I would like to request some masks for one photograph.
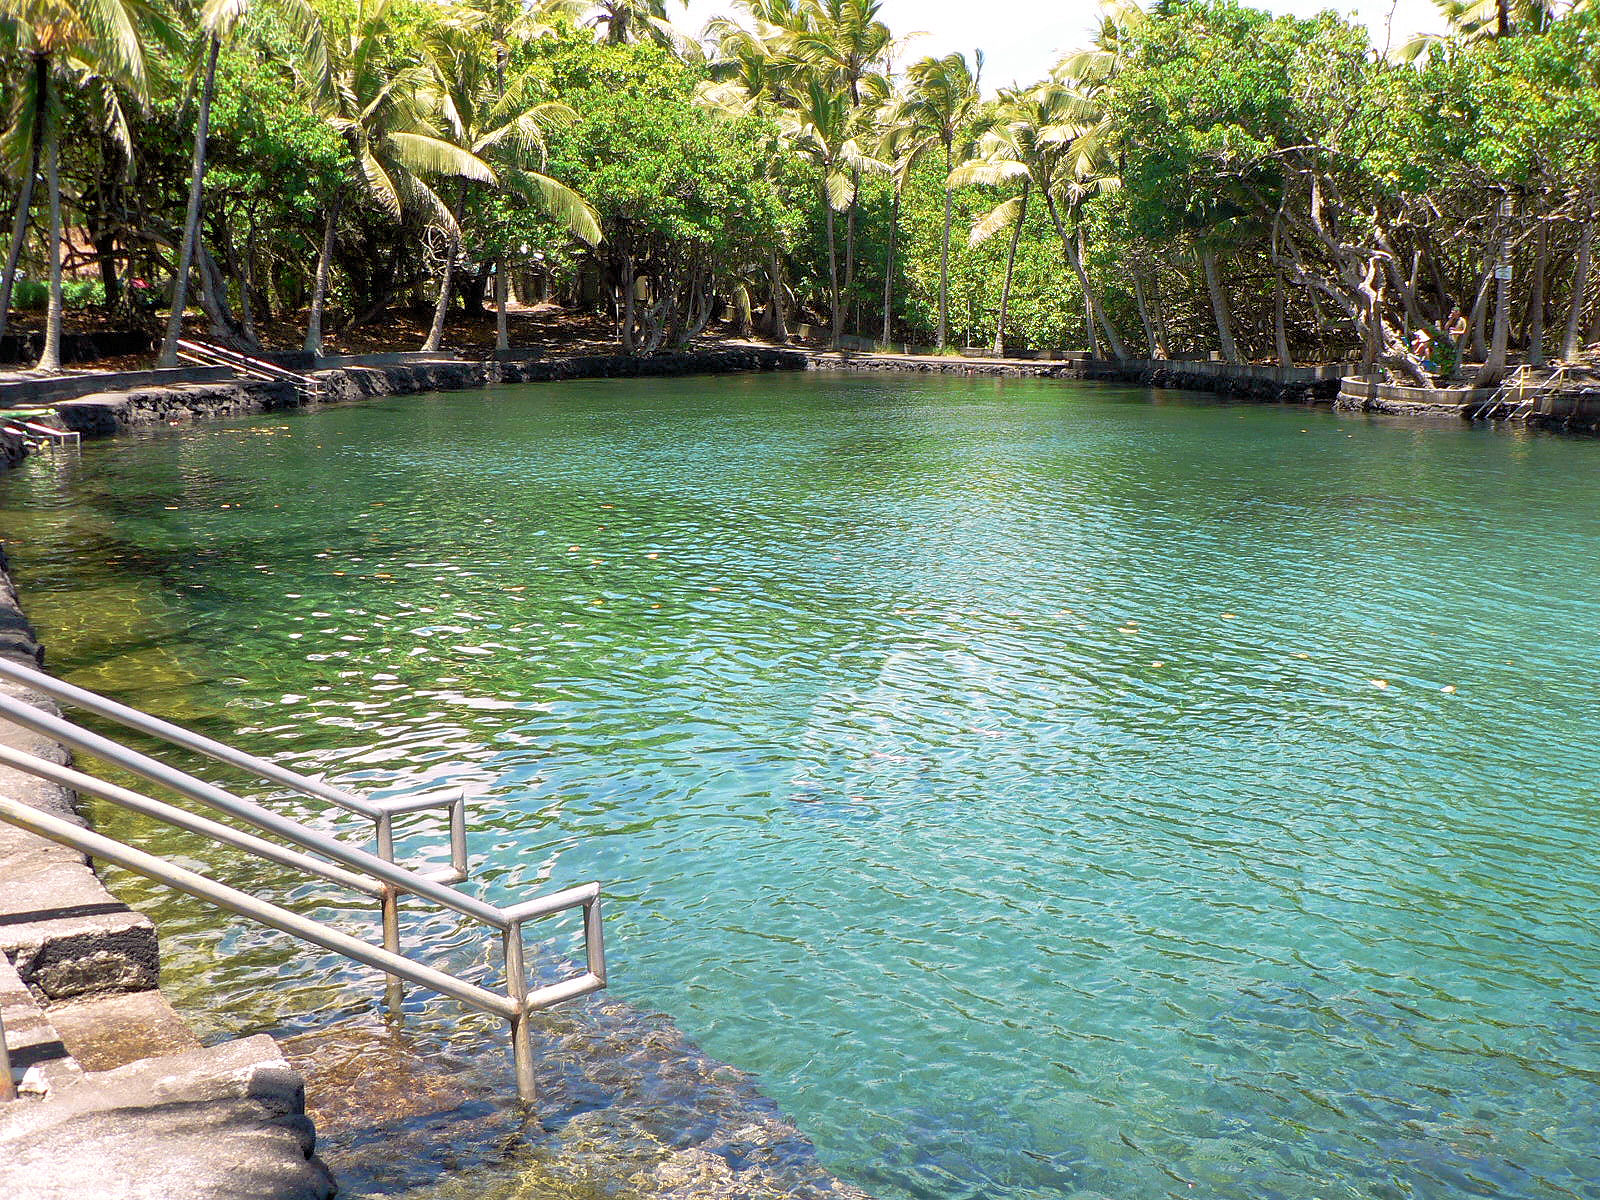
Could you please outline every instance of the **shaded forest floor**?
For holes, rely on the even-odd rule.
[[[620,352],[615,324],[603,315],[570,311],[552,304],[508,308],[509,341],[512,348],[537,350],[549,354],[595,354]],[[420,350],[430,327],[432,311],[396,307],[358,325],[346,327],[338,314],[332,314],[324,330],[324,353],[334,356]],[[444,331],[443,348],[471,356],[488,355],[496,346],[496,321],[492,308],[478,314],[453,311]],[[306,313],[302,311],[257,321],[257,332],[263,349],[285,351],[300,350],[305,337]],[[132,324],[126,314],[105,314],[95,309],[73,309],[64,314],[63,333],[93,335],[127,331]],[[91,362],[68,362],[67,370],[141,370],[154,365],[155,352],[102,357]],[[42,333],[44,321],[42,312],[13,313],[7,334],[34,335]],[[185,320],[186,336],[209,341],[209,325],[202,316],[192,315]],[[733,335],[733,330],[712,324],[698,341],[714,342]],[[144,321],[135,327],[147,330],[157,346],[164,327],[157,321]],[[0,371],[25,370],[31,363],[3,362]]]

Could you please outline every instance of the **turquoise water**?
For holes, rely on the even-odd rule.
[[[1600,445],[1044,381],[764,376],[571,384],[390,400],[90,446],[78,462],[41,459],[0,481],[0,504],[25,601],[67,677],[364,787],[460,784],[473,793],[486,892],[604,879],[615,993],[669,1013],[711,1054],[748,1069],[813,1138],[831,1169],[882,1197],[1600,1197],[1600,821],[1595,804]],[[219,1024],[288,1029],[370,1000],[370,985],[329,976],[315,1016],[293,982],[304,956],[153,896],[177,987]],[[421,923],[411,935],[453,953],[451,928]]]

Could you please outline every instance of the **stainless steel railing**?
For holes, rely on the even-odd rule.
[[[15,1100],[17,1096],[12,1074],[9,1053],[6,1044],[3,1017],[0,1013],[0,1103],[6,1103]]]
[[[379,802],[362,798],[1,658],[0,677],[252,774],[375,820],[378,853],[360,849],[19,699],[0,692],[0,716],[79,752],[101,759],[300,848],[291,848],[24,752],[0,746],[0,763],[233,847],[264,860],[327,880],[380,901],[383,945],[378,948],[254,896],[15,801],[0,797],[0,819],[130,870],[385,972],[390,977],[389,1000],[398,1006],[400,981],[409,981],[510,1021],[519,1096],[535,1099],[532,1045],[526,1020],[532,1012],[605,987],[605,966],[598,883],[587,884],[500,908],[451,886],[467,876],[464,799],[423,797]],[[499,930],[505,967],[504,996],[400,955],[398,908],[401,895],[413,895]],[[523,950],[523,927],[529,920],[581,908],[587,968],[579,975],[538,988],[529,988]],[[442,804],[450,811],[451,867],[444,873],[416,870],[394,862],[393,817]]]

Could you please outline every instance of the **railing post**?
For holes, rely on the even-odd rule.
[[[400,891],[396,886],[385,882],[381,902],[382,942],[385,949],[397,955],[400,951],[399,920],[398,908]],[[394,863],[393,822],[391,813],[382,813],[376,819],[377,854],[386,861]],[[396,976],[388,975],[386,979],[386,1002],[392,1016],[399,1017],[403,1005],[403,985]]]
[[[604,985],[606,980],[606,973],[603,932],[599,897],[597,894],[594,899],[583,906],[583,915],[587,965],[588,970]]]
[[[12,1076],[9,1052],[6,1045],[3,1021],[3,1016],[0,1016],[0,1103],[12,1102],[17,1098],[15,1087]]]
[[[449,834],[451,861],[453,870],[464,879],[469,873],[468,868],[466,837],[466,796],[464,790],[449,807]]]
[[[528,994],[521,921],[512,921],[504,931],[503,939],[507,994],[518,1007],[518,1013],[510,1019],[512,1044],[518,1096],[524,1103],[531,1104],[537,1102],[537,1087],[534,1071],[534,1055],[526,1001]]]

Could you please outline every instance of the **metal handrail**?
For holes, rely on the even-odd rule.
[[[384,947],[377,948],[151,855],[0,796],[0,818],[377,968],[390,976],[390,1004],[399,1006],[401,980],[408,980],[510,1020],[519,1097],[535,1099],[532,1046],[525,1019],[530,1013],[607,986],[598,883],[589,883],[501,908],[468,895],[436,877],[393,862],[392,810],[379,813],[379,855],[361,850],[0,691],[0,716],[72,749],[98,757],[309,851],[300,852],[21,751],[0,746],[0,763],[87,794],[381,900]],[[503,997],[407,959],[399,953],[398,901],[401,894],[412,894],[487,924],[501,933],[507,992]],[[581,907],[586,960],[583,974],[535,989],[528,988],[521,931],[527,921]],[[93,701],[94,709],[148,732],[159,726],[185,737],[190,748],[201,742],[228,753],[222,762],[271,764],[15,664],[0,660],[0,675],[73,702]]]
[[[131,870],[236,913],[459,1000],[481,1010],[515,1021],[526,1011],[513,997],[499,994],[326,927],[310,919],[142,851],[15,800],[0,796],[0,818],[25,830],[78,850],[98,860]]]
[[[38,708],[18,698],[0,693],[0,716],[80,752],[90,754],[194,800],[210,806],[393,886],[400,893],[410,892],[497,928],[506,927],[499,909],[434,878],[367,851],[346,844],[144,754]]]
[[[0,1103],[10,1102],[17,1098],[8,1049],[6,1043],[3,1016],[0,1012]]]
[[[22,685],[51,698],[293,790],[301,795],[322,800],[373,820],[377,842],[392,841],[392,817],[434,807],[449,809],[451,871],[435,875],[441,882],[452,883],[467,879],[468,871],[465,840],[465,796],[398,797],[390,800],[367,799],[130,707],[9,660],[0,657],[0,678]]]

